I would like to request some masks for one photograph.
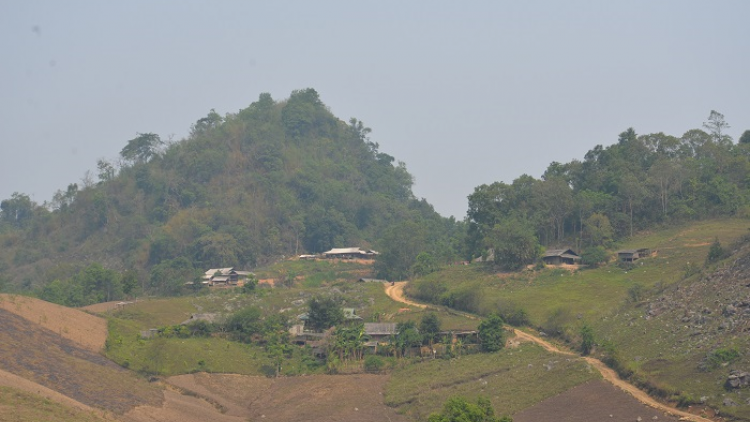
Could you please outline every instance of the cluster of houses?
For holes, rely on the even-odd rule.
[[[302,322],[291,327],[289,331],[293,342],[300,346],[310,346],[314,355],[323,357],[327,352],[326,347],[331,334],[330,330],[325,332],[315,332],[304,329],[304,323],[308,318],[308,314],[302,314],[297,317]],[[384,322],[365,322],[363,326],[364,334],[367,340],[364,344],[366,353],[377,354],[379,349],[390,344],[398,333],[396,323]],[[459,340],[465,343],[478,343],[478,330],[452,330],[438,333],[439,335],[450,339],[451,344],[455,344]],[[352,321],[360,321],[363,319],[356,314],[355,310],[350,308],[344,308],[345,324]],[[418,347],[414,347],[410,354],[424,355],[425,351]],[[437,348],[433,347],[427,354],[434,354]]]
[[[580,263],[581,257],[571,249],[567,248],[565,249],[548,249],[543,257],[541,258],[544,263],[548,265],[561,265],[565,264],[570,265],[575,265]],[[623,262],[633,262],[641,258],[648,257],[651,253],[649,249],[645,248],[638,249],[632,249],[620,250],[616,252],[618,259]]]

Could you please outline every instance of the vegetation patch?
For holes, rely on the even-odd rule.
[[[495,353],[466,355],[456,359],[432,359],[403,367],[394,371],[386,389],[386,403],[417,420],[426,419],[430,414],[439,410],[451,396],[460,396],[475,402],[479,396],[487,396],[498,414],[512,414],[572,387],[601,376],[580,359],[564,357],[546,352],[541,347],[525,343],[516,348],[507,348]]]
[[[103,422],[111,419],[102,417],[92,413],[75,408],[66,406],[42,397],[13,388],[0,386],[0,419],[5,421],[22,422],[54,421],[61,422]]]

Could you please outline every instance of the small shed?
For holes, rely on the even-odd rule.
[[[547,250],[545,254],[542,258],[542,260],[545,264],[552,265],[557,265],[566,264],[573,265],[579,263],[581,259],[579,255],[570,248],[564,249],[551,249]]]
[[[650,252],[647,248],[642,248],[638,249],[628,249],[617,251],[618,259],[624,262],[632,262],[637,260],[648,256]]]

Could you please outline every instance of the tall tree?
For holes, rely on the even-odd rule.
[[[130,140],[120,153],[121,157],[126,160],[135,163],[144,163],[148,161],[159,154],[159,149],[163,144],[163,142],[157,134],[151,133],[138,133],[136,137]]]
[[[713,139],[717,143],[723,143],[728,141],[731,142],[731,138],[724,133],[725,129],[729,129],[730,125],[724,120],[724,115],[714,110],[711,110],[708,121],[703,123],[703,127],[708,130]]]

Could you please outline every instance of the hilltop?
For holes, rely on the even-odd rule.
[[[428,202],[416,198],[412,192],[413,179],[405,165],[383,151],[367,137],[371,130],[355,117],[346,122],[332,115],[314,89],[295,90],[288,99],[276,101],[267,93],[244,109],[221,116],[213,111],[193,124],[189,138],[165,144],[157,134],[143,133],[124,143],[119,162],[99,161],[98,174],[58,192],[53,202],[40,206],[21,193],[2,201],[0,220],[0,291],[36,292],[49,301],[75,306],[118,299],[135,294],[178,294],[184,291],[184,281],[193,281],[208,268],[238,267],[247,270],[298,254],[322,252],[334,247],[355,246],[374,248],[395,228],[406,224],[420,229],[418,250],[449,244],[457,223],[439,216]],[[446,248],[442,255],[448,263],[456,252]]]

